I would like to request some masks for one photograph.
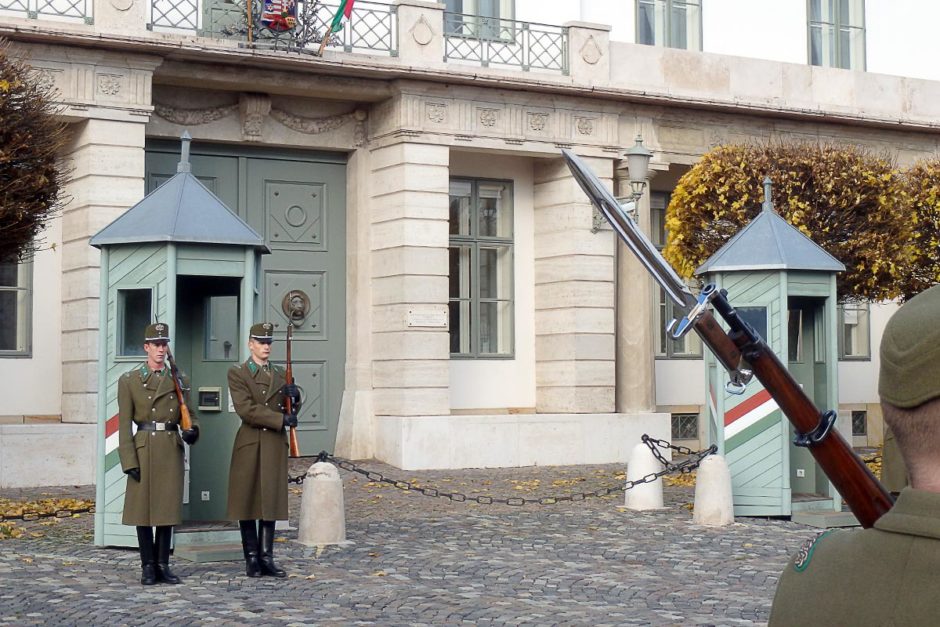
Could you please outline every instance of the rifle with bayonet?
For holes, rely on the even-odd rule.
[[[868,528],[894,504],[890,495],[837,431],[832,429],[837,415],[835,411],[820,412],[758,333],[739,316],[728,300],[726,292],[711,285],[706,286],[697,298],[623,209],[620,204],[582,160],[569,150],[562,150],[564,158],[582,189],[628,247],[674,303],[682,317],[669,323],[667,330],[673,339],[679,339],[691,330],[695,331],[731,376],[726,391],[740,395],[752,377],[756,378],[772,396],[796,430],[794,444],[807,448],[856,516],[862,526]],[[711,313],[710,308],[716,310],[730,329],[726,332]]]
[[[179,405],[180,413],[180,428],[184,431],[192,430],[192,419],[183,394],[183,384],[182,375],[176,364],[169,346],[167,346],[166,360],[169,367],[171,376],[175,389]]]
[[[292,372],[292,361],[291,354],[293,325],[289,322],[287,327],[286,338],[286,351],[285,380],[288,385],[294,385],[294,378]],[[296,431],[296,426],[289,426],[289,456],[293,458],[300,457],[300,453],[299,444]],[[297,410],[290,396],[285,396],[285,409],[286,413],[296,416]]]

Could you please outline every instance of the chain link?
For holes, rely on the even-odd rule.
[[[373,482],[388,484],[403,491],[412,491],[431,497],[448,499],[453,502],[471,502],[483,505],[496,504],[514,506],[522,506],[531,504],[550,505],[566,502],[579,502],[588,498],[603,497],[628,490],[641,484],[650,483],[667,474],[676,473],[689,473],[695,470],[704,458],[716,452],[718,447],[713,445],[706,449],[697,452],[685,447],[677,446],[663,440],[652,438],[644,434],[641,438],[664,467],[661,471],[650,473],[639,479],[627,481],[623,484],[601,488],[588,492],[573,494],[527,498],[517,497],[470,496],[457,492],[445,492],[437,488],[422,486],[412,483],[387,477],[376,471],[363,468],[352,462],[323,451],[317,456],[317,461],[330,461],[345,470],[363,475]],[[681,462],[672,463],[661,454],[661,449],[668,448],[688,457]],[[289,483],[303,484],[305,475],[287,478]]]
[[[10,515],[0,514],[0,522],[13,521],[17,520],[26,521],[33,521],[45,518],[67,518],[76,514],[87,513],[95,513],[95,506],[88,506],[90,507],[75,509],[62,509],[49,512],[25,512],[15,515]]]

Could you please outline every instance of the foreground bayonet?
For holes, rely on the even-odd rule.
[[[753,375],[758,379],[793,425],[797,434],[794,441],[799,446],[806,446],[852,510],[863,527],[871,527],[893,504],[891,497],[838,432],[832,429],[836,416],[835,411],[820,412],[761,337],[740,317],[728,301],[725,292],[708,284],[697,299],[649,240],[623,210],[620,204],[581,159],[567,149],[563,154],[573,175],[586,194],[673,302],[683,318],[671,322],[668,328],[671,337],[678,339],[691,330],[695,331],[729,373],[731,379],[726,388],[730,393],[741,393]],[[708,307],[718,312],[731,331],[725,332],[719,325]]]

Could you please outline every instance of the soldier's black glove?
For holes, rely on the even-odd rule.
[[[183,441],[187,444],[191,445],[195,444],[198,439],[199,435],[199,430],[198,426],[193,425],[191,429],[181,431],[181,437]]]
[[[284,396],[290,399],[292,410],[296,413],[300,408],[302,401],[299,387],[295,384],[285,384],[282,389]]]
[[[133,468],[125,471],[125,474],[131,478],[135,481],[139,483],[140,481],[140,472],[139,468]]]
[[[285,413],[283,416],[283,423],[284,427],[296,427],[298,424],[298,420],[296,414],[292,414]]]

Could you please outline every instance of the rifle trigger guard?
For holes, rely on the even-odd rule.
[[[803,447],[807,448],[819,443],[828,436],[837,418],[837,412],[833,410],[828,410],[820,419],[819,423],[813,430],[807,433],[798,433],[794,435],[793,442],[795,446]]]

